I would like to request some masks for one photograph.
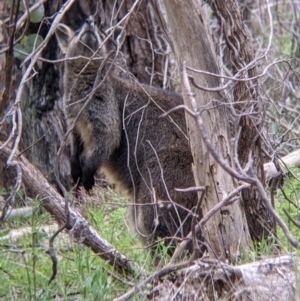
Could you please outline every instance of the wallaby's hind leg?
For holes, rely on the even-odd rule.
[[[136,232],[140,234],[143,241],[146,246],[151,246],[151,251],[153,255],[158,252],[156,241],[161,241],[163,238],[165,246],[171,247],[170,250],[172,250],[175,244],[172,237],[174,233],[168,226],[169,222],[162,213],[162,210],[157,202],[154,201],[153,196],[143,181],[137,187],[136,196],[132,201],[136,204],[131,207],[130,218],[131,218]]]
[[[94,180],[94,176],[96,173],[99,167],[107,160],[109,155],[106,150],[98,146],[93,149],[93,151],[90,150],[86,151],[84,149],[80,159],[82,172],[81,181],[86,190],[90,190],[93,186],[95,182]]]

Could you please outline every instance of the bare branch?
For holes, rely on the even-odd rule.
[[[300,246],[299,242],[295,239],[284,222],[280,217],[272,206],[268,199],[265,191],[262,184],[252,170],[252,164],[251,151],[249,154],[249,160],[243,171],[239,173],[231,168],[220,156],[212,145],[210,140],[208,137],[200,114],[197,114],[196,120],[198,125],[201,136],[203,140],[210,153],[220,166],[232,176],[243,182],[255,185],[267,209],[272,215],[283,231],[289,241],[294,247],[299,248]],[[183,83],[188,93],[194,111],[196,111],[197,106],[195,100],[191,91],[186,70],[185,61],[183,64]],[[246,173],[249,172],[249,175]]]
[[[300,222],[296,221],[284,207],[283,210],[284,212],[288,218],[296,227],[300,229]]]
[[[237,195],[244,189],[248,188],[250,184],[243,184],[229,194],[224,197],[223,200],[210,210],[201,220],[195,227],[195,232],[198,233],[202,228],[214,214],[220,210],[223,206],[227,206],[231,203],[233,198]],[[193,237],[193,232],[190,232],[188,236],[177,246],[171,259],[169,263],[170,264],[174,264],[180,255],[186,247],[188,243]],[[233,200],[237,202],[238,199]]]
[[[122,274],[125,272],[129,277],[133,277],[135,275],[143,275],[144,271],[134,265],[134,263],[128,258],[116,250],[106,241],[100,237],[97,233],[83,218],[80,214],[73,210],[69,209],[70,218],[69,223],[66,227],[68,231],[72,230],[74,240],[82,243],[93,250],[97,255],[106,261]],[[46,180],[41,173],[30,164],[28,160],[21,155],[19,158],[18,165],[22,172],[22,181],[28,191],[29,194],[40,197],[42,206],[53,216],[60,225],[64,225],[66,221],[65,205],[65,201]],[[5,160],[10,155],[11,151],[9,147],[4,147],[0,149],[0,158]],[[15,156],[13,159],[16,160]]]
[[[136,293],[141,293],[144,288],[147,284],[166,275],[186,267],[190,265],[190,261],[186,261],[188,262],[184,262],[177,265],[169,265],[164,267],[147,278],[139,283],[136,287],[133,288],[128,291],[123,295],[119,297],[114,299],[114,301],[124,301],[129,299]]]

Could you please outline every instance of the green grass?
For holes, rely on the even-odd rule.
[[[297,168],[293,168],[289,174],[284,177],[283,192],[278,189],[277,194],[276,206],[276,210],[285,223],[286,223],[294,237],[300,242],[300,229],[295,226],[287,217],[283,210],[284,209],[289,213],[294,220],[300,222],[300,170]],[[282,252],[287,252],[294,251],[294,249],[289,243],[283,232],[280,227],[277,227],[277,231],[278,239]],[[300,255],[299,249],[298,251],[299,255]]]
[[[29,220],[18,219],[12,222],[7,222],[1,227],[0,238],[8,234],[11,229],[17,229],[31,226],[32,232],[13,243],[8,240],[0,240],[0,300],[52,300],[58,297],[62,300],[110,300],[126,292],[129,287],[125,278],[121,281],[114,277],[114,272],[112,268],[89,249],[79,244],[72,242],[66,233],[60,234],[55,240],[56,254],[59,260],[57,277],[49,286],[48,282],[52,274],[52,263],[49,257],[45,252],[48,248],[48,239],[42,231],[43,226],[55,223],[47,213],[37,210]],[[87,200],[84,206],[86,209],[88,222],[97,229],[98,233],[120,251],[145,269],[149,266],[148,253],[141,248],[136,235],[129,231],[126,225],[126,208],[124,204],[128,201],[111,190],[100,195],[91,202]]]
[[[52,263],[49,257],[45,252],[48,248],[48,239],[42,229],[46,226],[55,223],[49,215],[40,208],[39,203],[35,202],[35,211],[29,219],[18,218],[17,220],[6,222],[0,227],[0,300],[52,300],[56,298],[63,300],[111,300],[123,294],[131,287],[125,278],[120,280],[120,275],[115,276],[113,268],[86,247],[71,240],[67,233],[62,233],[54,240],[55,248],[58,259],[58,272],[54,281],[48,286],[48,282],[52,274]],[[89,223],[97,230],[101,237],[110,242],[114,247],[132,260],[139,266],[151,274],[155,267],[152,263],[148,252],[143,249],[136,235],[130,230],[127,214],[127,200],[112,190],[99,190],[97,195],[83,196],[85,215]],[[283,212],[283,208],[289,211],[295,220],[300,220],[300,171],[294,168],[284,180],[284,190],[286,195],[295,205],[291,204],[280,190],[277,190],[276,201],[276,209],[287,224],[296,239],[300,240],[300,230],[291,223]],[[247,254],[247,261],[255,261],[267,256],[273,256],[274,247],[269,241],[263,241],[258,244],[253,244],[252,252]],[[31,232],[15,242],[2,239],[13,229],[27,228],[31,227]],[[281,252],[285,253],[296,252],[290,245],[279,227],[277,227],[277,234]],[[166,252],[167,248],[162,244],[157,248],[160,253]],[[135,296],[133,300],[143,300],[142,296]],[[169,258],[165,255],[163,263],[167,263]]]

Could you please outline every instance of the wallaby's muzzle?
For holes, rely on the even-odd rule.
[[[91,50],[96,51],[99,47],[101,44],[101,39],[98,27],[96,25],[92,16],[89,16],[85,21],[85,22],[79,31],[77,35],[79,35],[77,37],[83,44],[91,49]]]

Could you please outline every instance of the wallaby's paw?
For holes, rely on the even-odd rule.
[[[83,175],[82,177],[82,181],[83,185],[86,190],[90,190],[94,185],[94,176],[88,175]]]

